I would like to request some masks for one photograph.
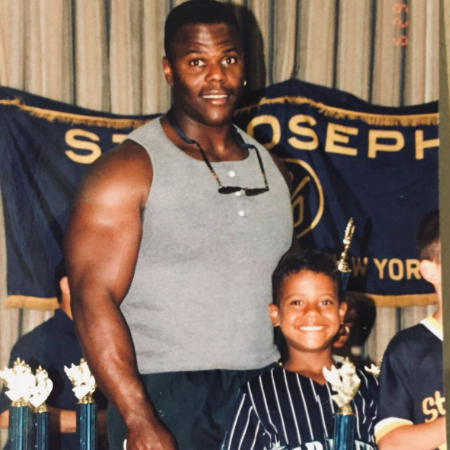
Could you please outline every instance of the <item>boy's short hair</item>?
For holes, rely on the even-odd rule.
[[[301,272],[303,270],[307,270],[316,273],[325,275],[329,277],[339,286],[339,273],[335,256],[329,253],[319,250],[309,249],[304,251],[289,253],[281,259],[272,275],[272,285],[273,303],[279,306],[279,295],[284,281],[287,276]]]
[[[164,34],[164,47],[166,56],[169,61],[172,61],[171,46],[175,35],[182,26],[190,24],[213,24],[224,23],[235,28],[242,41],[240,28],[235,14],[231,6],[226,4],[211,0],[190,0],[179,5],[170,12],[166,20]]]
[[[421,221],[418,228],[416,239],[420,260],[426,259],[432,261],[440,261],[440,237],[439,214],[439,210],[434,210],[427,214]]]

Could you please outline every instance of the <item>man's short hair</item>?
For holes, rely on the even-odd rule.
[[[440,261],[440,237],[439,214],[439,210],[434,210],[427,214],[421,221],[418,228],[416,239],[420,260],[426,259],[432,261]]]
[[[167,17],[165,25],[164,42],[165,54],[169,61],[172,61],[171,47],[174,37],[179,29],[184,25],[193,24],[213,24],[224,23],[235,28],[241,37],[240,28],[237,19],[231,6],[227,4],[222,3],[212,0],[191,0],[183,3],[172,10]]]
[[[273,302],[279,306],[279,296],[284,280],[290,275],[299,273],[303,270],[307,270],[316,273],[325,275],[329,277],[339,286],[339,273],[335,256],[320,250],[309,249],[301,252],[289,253],[281,259],[272,275],[272,286]]]
[[[60,302],[61,304],[62,297],[62,293],[60,287],[60,282],[63,277],[67,276],[66,271],[65,265],[65,261],[61,260],[56,267],[54,274],[55,287],[56,291],[56,296],[59,304]]]

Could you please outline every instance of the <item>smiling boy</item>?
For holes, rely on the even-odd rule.
[[[272,277],[273,291],[273,303],[268,306],[273,326],[280,328],[288,349],[288,358],[280,365],[251,380],[241,388],[237,402],[234,416],[231,420],[223,448],[227,450],[241,449],[318,450],[324,450],[333,434],[335,412],[337,408],[331,399],[331,391],[323,375],[323,368],[332,368],[332,345],[343,323],[346,307],[346,303],[339,303],[338,286],[339,275],[334,257],[319,251],[309,250],[302,253],[292,254],[282,259]],[[358,371],[361,382],[360,388],[351,405],[357,418],[355,434],[357,450],[372,450],[376,448],[373,435],[373,428],[376,415],[377,382],[371,375]]]

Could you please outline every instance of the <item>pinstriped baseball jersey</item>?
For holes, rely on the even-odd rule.
[[[276,367],[251,380],[241,388],[236,404],[234,414],[228,428],[222,450],[326,450],[332,448],[332,441],[334,425],[334,415],[337,407],[331,399],[332,391],[328,384],[321,385],[304,376]],[[361,381],[361,386],[351,405],[357,417],[355,435],[355,450],[373,450],[377,448],[373,436],[377,407],[378,382],[372,375],[357,371]]]

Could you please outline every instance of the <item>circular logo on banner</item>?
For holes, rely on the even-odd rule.
[[[323,189],[318,177],[310,165],[304,161],[296,159],[282,158],[288,169],[291,175],[294,191],[291,196],[291,200],[294,220],[294,226],[297,238],[301,238],[316,227],[322,217],[324,209],[324,198]]]

